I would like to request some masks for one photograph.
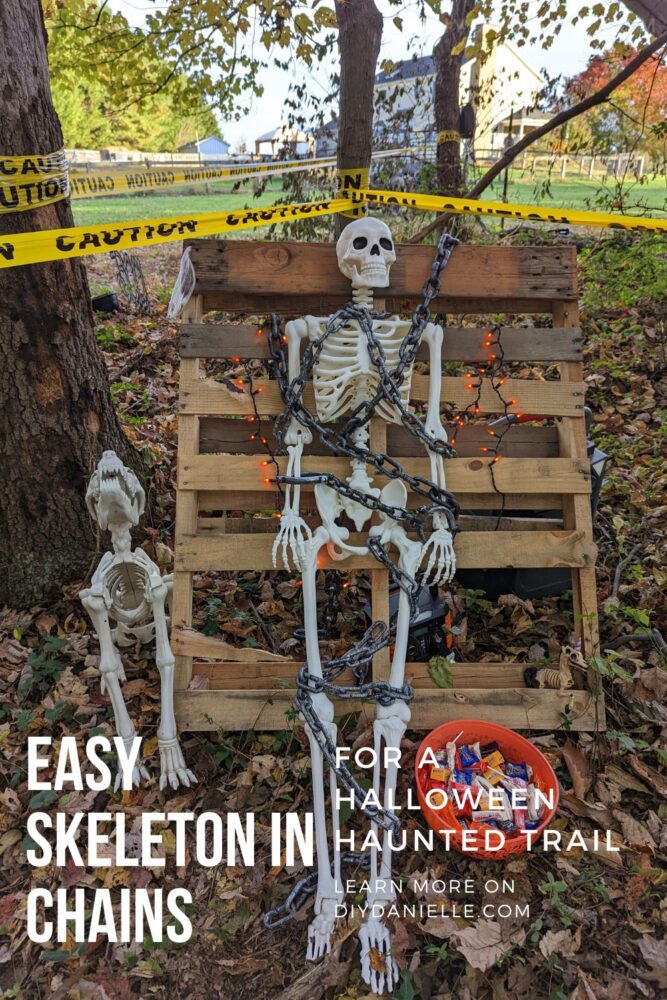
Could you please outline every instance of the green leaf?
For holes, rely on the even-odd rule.
[[[441,656],[435,656],[429,662],[429,674],[435,685],[439,688],[453,688],[453,680],[450,661]]]
[[[32,796],[29,802],[29,807],[31,810],[35,810],[47,807],[57,799],[59,793],[54,790],[42,790]]]

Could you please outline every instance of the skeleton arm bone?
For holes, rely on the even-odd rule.
[[[440,416],[442,356],[443,330],[439,325],[428,323],[424,330],[423,336],[429,348],[429,389],[425,429],[429,435],[439,441],[448,443],[448,437]],[[423,580],[424,584],[450,581],[454,575],[456,564],[452,537],[446,517],[439,512],[433,515],[434,530],[424,549],[424,555],[427,559]],[[446,489],[444,457],[426,446],[429,459],[431,480],[442,490]]]
[[[300,501],[300,484],[285,484],[285,502],[281,516],[279,529],[273,547],[273,564],[275,568],[279,549],[282,548],[282,555],[285,568],[289,569],[289,551],[298,569],[305,562],[306,546],[312,539],[312,532],[299,513]],[[309,429],[303,426],[292,416],[284,437],[288,453],[287,476],[301,477],[301,460],[304,444],[312,443],[312,435]],[[286,324],[286,333],[288,348],[288,371],[291,385],[300,373],[300,353],[301,341],[308,336],[308,322],[304,319],[297,319]]]

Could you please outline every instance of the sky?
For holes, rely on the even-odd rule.
[[[285,116],[284,105],[290,83],[297,79],[297,71],[284,71],[268,65],[260,78],[265,90],[261,98],[254,98],[250,114],[238,122],[221,122],[220,133],[235,149],[241,140],[251,145],[255,138],[279,125]],[[422,26],[415,7],[407,1],[400,9],[381,0],[375,0],[385,19],[380,59],[390,59],[395,62],[408,56],[408,40],[416,38],[424,53],[430,53],[442,30],[435,16]],[[538,71],[546,70],[549,77],[574,75],[585,67],[592,52],[584,23],[573,25],[566,23],[552,48],[545,50],[539,45],[526,45],[520,49],[522,57]],[[141,27],[146,13],[168,6],[168,0],[110,0],[109,7],[124,14],[132,25]],[[311,87],[322,92],[326,77],[322,74],[310,78]],[[581,7],[581,0],[567,0],[569,15]],[[398,12],[403,19],[403,30],[399,31],[392,19]],[[613,38],[613,28],[606,31],[611,42]],[[536,10],[539,2],[533,0],[531,7]],[[448,10],[450,5],[444,2],[443,9]]]

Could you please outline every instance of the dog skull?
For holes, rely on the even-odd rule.
[[[362,218],[350,223],[342,232],[336,246],[339,270],[350,279],[354,288],[383,288],[389,286],[389,274],[391,266],[397,259],[391,232],[385,223],[376,218]]]

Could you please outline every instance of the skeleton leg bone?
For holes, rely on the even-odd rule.
[[[164,789],[168,784],[175,790],[180,783],[189,787],[197,782],[195,776],[186,766],[178,738],[173,704],[174,658],[169,641],[165,606],[168,595],[168,585],[162,577],[155,575],[149,579],[154,620],[156,647],[156,662],[160,676],[161,686],[161,716],[158,734],[158,746],[160,758],[160,790]]]
[[[324,774],[324,755],[311,728],[307,723],[305,727],[311,750],[314,811],[318,874],[318,880],[314,908],[315,916],[308,929],[307,960],[314,961],[330,951],[332,936],[337,920],[337,907],[343,897],[341,886],[340,857],[337,833],[339,826],[335,773],[330,771],[330,783],[333,833],[334,837],[333,850],[334,873],[332,874],[326,823]],[[317,630],[316,603],[316,576],[318,551],[329,539],[328,532],[321,525],[312,541],[307,544],[307,552],[302,567],[305,639],[308,667],[311,674],[322,677]],[[325,693],[311,694],[312,706],[328,739],[335,745],[337,737],[337,727],[334,721],[334,706]]]
[[[100,643],[101,692],[108,691],[112,706],[118,735],[122,738],[127,751],[130,752],[136,732],[128,713],[122,694],[120,681],[124,676],[120,654],[114,644],[104,595],[94,589],[81,591],[79,596],[92,621]],[[138,762],[133,771],[133,785],[138,786],[142,778],[148,779],[149,775],[144,765]],[[118,791],[122,778],[120,772],[115,779],[114,789]]]
[[[380,863],[378,867],[377,848],[371,843],[371,863],[368,895],[369,917],[359,930],[362,978],[377,993],[392,992],[398,984],[398,967],[392,955],[391,933],[379,911],[385,909],[383,904],[395,902],[395,893],[391,884],[391,833],[384,830]],[[398,701],[388,706],[378,705],[374,727],[375,762],[373,773],[373,786],[376,802],[380,797],[380,762],[385,754],[383,744],[393,752],[386,754],[387,764],[385,773],[383,803],[384,808],[390,811],[394,808],[399,766],[397,762],[401,741],[411,716],[410,709],[405,702]],[[389,681],[392,686],[401,687],[404,681],[405,664],[410,622],[410,602],[407,594],[402,590],[400,594],[394,653]],[[399,567],[413,578],[423,552],[421,544],[410,540],[402,526],[385,518],[383,536],[391,540],[400,553]],[[377,837],[377,825],[372,823],[373,834]]]

